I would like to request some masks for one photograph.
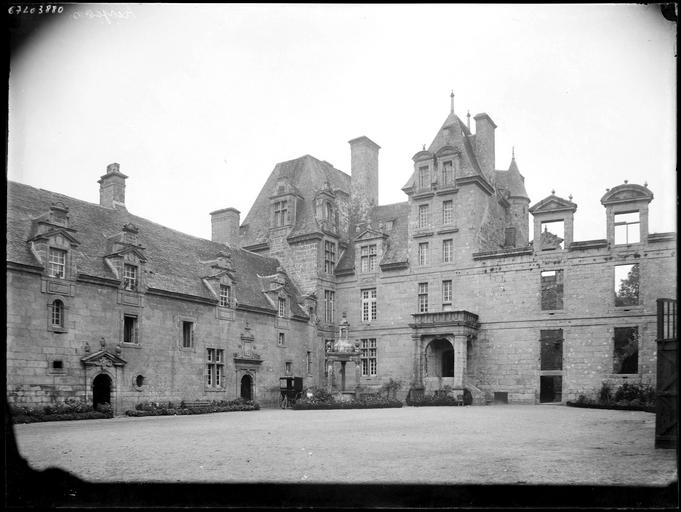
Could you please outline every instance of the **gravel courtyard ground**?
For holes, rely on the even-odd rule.
[[[302,411],[271,409],[190,416],[127,418],[14,425],[19,451],[34,469],[59,467],[89,482],[247,482],[501,484],[666,485],[677,479],[675,450],[654,449],[654,415],[645,412],[596,410],[547,405],[539,406],[441,407],[363,410]]]

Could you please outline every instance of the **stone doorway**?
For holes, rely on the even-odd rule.
[[[93,408],[96,408],[100,404],[111,404],[112,379],[108,374],[103,373],[96,376],[93,380],[92,386]]]
[[[454,350],[450,341],[443,338],[437,338],[430,342],[425,349],[425,373],[427,377],[454,377]]]
[[[240,391],[240,397],[246,400],[253,400],[253,378],[249,375],[245,375],[241,378]]]

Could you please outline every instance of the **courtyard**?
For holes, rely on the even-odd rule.
[[[554,405],[535,406],[442,407],[360,410],[302,411],[273,409],[188,416],[170,416],[22,424],[14,426],[19,451],[33,469],[60,468],[88,482],[237,483],[453,484],[457,485],[482,484],[666,486],[677,479],[676,450],[654,449],[655,415],[643,412],[578,409]]]

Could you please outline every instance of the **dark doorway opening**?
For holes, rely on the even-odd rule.
[[[562,376],[540,376],[540,402],[544,403],[561,402],[562,398]]]
[[[112,380],[107,374],[99,374],[93,381],[93,407],[96,408],[98,404],[111,404],[111,394]]]
[[[448,349],[450,350],[445,350],[442,354],[442,377],[454,377],[454,353],[453,349]]]
[[[252,387],[253,381],[251,375],[244,375],[241,380],[241,390],[240,395],[242,399],[248,400],[252,400]]]

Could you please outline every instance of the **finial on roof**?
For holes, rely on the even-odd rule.
[[[453,89],[450,94],[450,112],[453,113],[454,111],[454,96]]]
[[[571,193],[568,197],[571,202],[573,198],[573,196]]]
[[[515,158],[515,153],[514,146],[512,146],[512,160],[516,159]]]
[[[606,188],[606,192],[609,192],[610,190],[610,188]]]
[[[647,189],[648,185],[647,181],[645,182],[644,183],[644,187],[646,187]]]
[[[470,116],[470,112],[468,109],[467,114],[467,127],[470,132],[470,120],[471,114]]]
[[[552,195],[555,195],[555,189],[552,189],[551,192]]]
[[[624,184],[627,184],[628,182],[628,180],[624,180]]]
[[[425,149],[425,144],[422,144],[422,150],[425,151],[426,147]]]

